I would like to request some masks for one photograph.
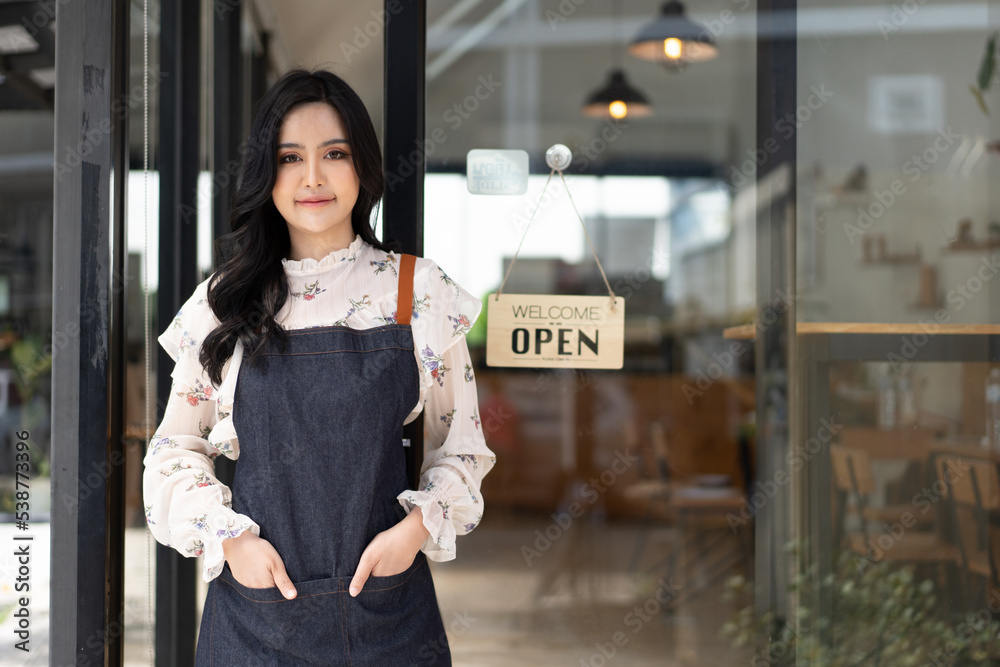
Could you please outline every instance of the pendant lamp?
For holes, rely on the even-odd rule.
[[[647,116],[652,113],[652,108],[645,95],[628,82],[620,63],[617,39],[611,41],[611,52],[613,67],[609,73],[607,82],[588,96],[581,111],[588,117],[619,120],[628,117],[638,117]],[[620,3],[616,1],[613,7],[615,15],[615,23],[620,25]]]
[[[684,12],[684,5],[676,0],[670,0],[662,5],[660,15],[641,29],[629,45],[628,50],[635,57],[662,63],[668,66],[681,66],[688,63],[708,60],[717,56],[718,50],[713,37],[707,29],[688,19]]]
[[[621,119],[627,117],[638,117],[647,116],[652,113],[652,108],[644,94],[629,84],[622,69],[612,69],[609,74],[607,82],[588,97],[583,108],[583,112],[587,117]]]

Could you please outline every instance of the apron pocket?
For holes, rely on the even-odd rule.
[[[235,579],[227,563],[224,563],[223,569],[219,576],[220,579],[230,585],[244,597],[251,601],[266,603],[278,602],[293,603],[308,597],[346,592],[346,587],[341,584],[342,577],[334,577],[293,583],[297,593],[296,597],[290,600],[286,598],[276,586],[261,588],[254,588],[246,586]]]
[[[403,571],[394,575],[380,576],[370,575],[359,595],[363,595],[366,592],[384,591],[398,586],[404,583],[414,572],[421,563],[423,554],[422,552],[418,552],[409,566]]]
[[[323,664],[322,656],[341,655],[346,646],[346,637],[343,625],[343,598],[348,595],[343,577],[294,582],[297,594],[292,600],[286,599],[277,587],[257,588],[248,587],[237,581],[226,563],[219,577],[216,625],[213,642],[231,643],[240,654],[248,656],[276,651],[287,659],[294,657],[306,664]],[[319,658],[319,663],[310,662]]]
[[[424,553],[419,551],[409,568],[402,573],[384,577],[370,577],[362,591],[356,598],[347,597],[346,618],[352,659],[359,664],[387,664],[385,656],[392,656],[397,664],[408,664],[413,661],[426,663],[428,658],[438,661],[437,665],[450,664],[446,637],[435,594],[430,571]]]

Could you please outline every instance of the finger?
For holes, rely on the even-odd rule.
[[[279,588],[287,599],[291,599],[295,597],[297,593],[282,563],[280,561],[272,568],[272,575],[274,580],[275,586]]]
[[[349,587],[349,592],[352,597],[357,596],[361,591],[375,565],[372,558],[368,556],[367,550],[361,557],[358,568],[353,578]]]

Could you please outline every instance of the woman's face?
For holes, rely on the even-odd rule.
[[[359,194],[359,179],[355,170],[346,131],[338,113],[329,104],[317,102],[296,106],[286,116],[279,131],[277,151],[277,175],[272,195],[275,206],[287,223],[291,242],[291,259],[310,257],[319,259],[335,250],[347,247],[355,238],[351,223],[351,213]]]

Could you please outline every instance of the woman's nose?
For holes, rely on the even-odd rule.
[[[312,159],[308,159],[306,166],[306,185],[310,187],[323,186],[323,178],[322,160]]]

